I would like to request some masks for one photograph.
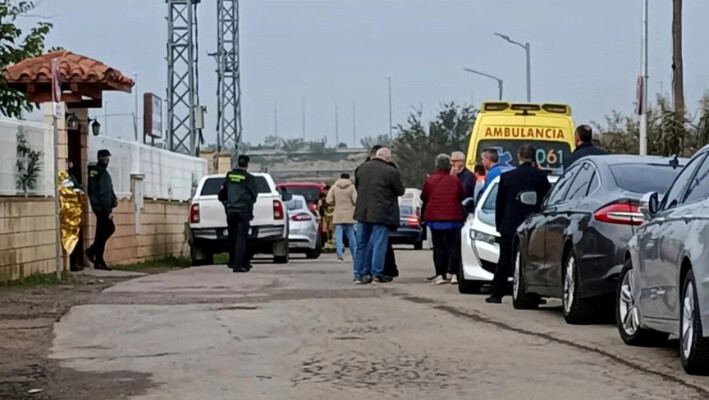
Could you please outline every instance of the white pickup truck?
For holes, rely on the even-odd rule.
[[[224,206],[218,199],[218,194],[225,179],[225,175],[209,175],[202,178],[199,183],[189,209],[189,230],[188,239],[190,247],[190,253],[193,265],[209,265],[214,263],[214,254],[228,252],[227,243],[228,232]],[[258,197],[254,207],[254,218],[251,222],[251,227],[247,246],[252,254],[273,254],[275,263],[289,263],[288,223],[287,210],[271,176],[264,173],[253,173],[258,191]]]

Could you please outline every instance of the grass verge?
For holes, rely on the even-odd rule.
[[[169,257],[165,259],[148,261],[138,263],[112,266],[113,270],[144,272],[152,273],[163,272],[167,270],[187,268],[191,265],[191,261],[189,258],[181,257]]]
[[[71,274],[66,271],[63,271],[60,278],[57,277],[56,273],[42,274],[33,274],[26,277],[10,281],[0,281],[0,288],[15,287],[31,287],[55,285],[71,284],[74,283],[75,279]]]

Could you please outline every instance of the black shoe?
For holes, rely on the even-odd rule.
[[[94,253],[93,248],[91,245],[86,251],[86,255],[88,259],[92,264],[96,264],[96,257]]]
[[[383,275],[375,277],[372,281],[372,283],[377,284],[385,283],[389,283],[393,281],[393,278]]]
[[[362,279],[362,280],[364,284],[368,284],[372,283],[373,280],[371,276],[369,275],[365,275]]]
[[[234,268],[233,271],[235,273],[244,273],[249,272],[249,269],[245,268]]]
[[[100,263],[102,264],[98,264],[94,265],[94,269],[98,270],[111,271],[113,270],[104,263]]]
[[[78,272],[84,270],[84,267],[82,266],[71,266],[70,269],[70,271],[74,272]]]
[[[428,277],[427,276],[426,281],[430,281],[429,282],[434,280],[438,275],[433,275],[435,276]]]
[[[501,303],[501,299],[493,295],[491,295],[485,299],[486,303],[496,304],[500,304]]]

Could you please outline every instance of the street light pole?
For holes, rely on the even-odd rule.
[[[498,85],[499,97],[500,102],[503,98],[503,81],[502,79],[492,75],[474,70],[469,68],[463,68],[464,71],[475,74],[483,76],[497,81]]]
[[[138,139],[137,129],[138,125],[138,101],[139,103],[138,97],[139,99],[138,92],[138,74],[139,73],[135,72],[133,73],[134,79],[134,83],[135,97],[134,106],[135,110],[134,123],[135,140],[137,143]]]
[[[388,92],[389,114],[389,138],[393,140],[392,125],[392,95],[391,80],[391,76],[386,76],[385,79],[387,79],[388,83]]]
[[[642,42],[641,49],[642,57],[641,88],[639,103],[640,117],[640,127],[639,150],[639,155],[647,155],[647,134],[648,124],[647,105],[648,103],[647,98],[648,88],[647,90],[648,76],[648,0],[643,0],[642,7]]]
[[[531,47],[529,42],[526,42],[525,44],[512,40],[509,36],[498,33],[494,34],[507,41],[512,44],[516,45],[524,49],[526,53],[526,60],[527,98],[527,102],[531,102]]]

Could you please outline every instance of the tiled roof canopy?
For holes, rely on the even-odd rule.
[[[51,68],[52,60],[58,58],[60,67],[63,93],[62,100],[74,107],[101,107],[102,91],[109,90],[116,90],[130,93],[134,84],[133,80],[125,76],[119,71],[106,65],[99,61],[67,51],[54,51],[34,58],[26,59],[4,69],[3,77],[9,86],[23,92],[27,93],[30,102],[44,102],[51,101]]]

